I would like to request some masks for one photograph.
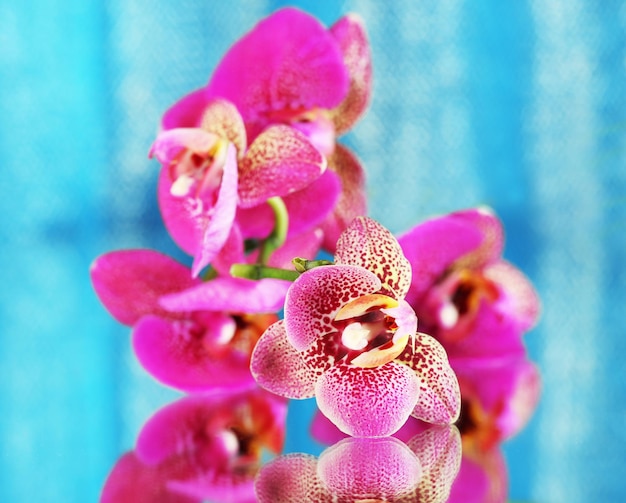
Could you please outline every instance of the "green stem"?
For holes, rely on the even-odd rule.
[[[236,277],[257,280],[265,278],[283,279],[284,280],[293,281],[298,278],[300,274],[295,271],[277,268],[256,264],[235,264],[231,266],[230,272],[231,276]]]
[[[301,258],[295,257],[292,261],[297,272],[302,273],[319,266],[332,265],[335,263],[327,260],[309,260]]]
[[[288,227],[288,212],[283,200],[279,197],[273,197],[267,200],[274,214],[275,220],[274,228],[268,237],[262,242],[259,258],[260,264],[266,264],[272,253],[284,243],[286,239]]]

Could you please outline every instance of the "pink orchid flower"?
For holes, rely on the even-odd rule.
[[[450,487],[458,471],[461,458],[461,445],[458,431],[453,427],[434,427],[405,443],[391,437],[375,438],[347,438],[322,452],[319,459],[307,454],[290,454],[281,456],[262,468],[254,484],[259,503],[283,503],[297,501],[331,502],[336,501],[381,501],[433,503],[445,502],[450,492]]]
[[[289,282],[265,278],[257,282],[238,278],[220,277],[204,282],[191,276],[188,268],[168,257],[153,250],[125,250],[108,253],[96,259],[91,269],[91,277],[96,293],[105,307],[119,322],[133,327],[132,342],[138,360],[147,371],[162,383],[184,391],[198,391],[223,388],[238,389],[255,386],[249,370],[250,354],[262,332],[278,318],[274,313],[281,309]]]
[[[236,108],[228,101],[217,99],[206,104],[200,128],[178,128],[162,131],[158,136],[150,151],[163,165],[159,181],[158,199],[166,227],[179,246],[194,257],[192,272],[195,277],[216,256],[226,241],[233,225],[237,208],[253,208],[263,204],[271,197],[289,195],[301,190],[317,180],[326,169],[326,160],[300,132],[285,125],[274,125],[263,131],[248,148],[244,123]],[[320,210],[327,206],[326,211],[334,204],[336,196],[331,189],[328,197],[322,199]]]
[[[135,449],[121,457],[109,475],[102,491],[100,503],[199,503],[206,500],[226,502],[256,502],[253,483],[266,450],[277,455],[283,448],[286,413],[285,400],[258,389],[238,394],[192,395],[181,399],[161,409],[144,425],[139,435]]]
[[[320,410],[342,430],[352,436],[377,437],[389,435],[398,430],[411,414],[430,422],[447,424],[455,421],[458,417],[460,402],[458,383],[442,347],[432,337],[417,332],[417,319],[404,298],[410,284],[411,272],[410,266],[393,235],[378,223],[366,217],[358,217],[344,232],[338,242],[334,265],[317,267],[303,273],[289,288],[285,302],[284,319],[269,327],[258,342],[251,359],[251,370],[259,385],[284,397],[301,399],[315,396]]]
[[[301,131],[320,152],[326,156],[332,172],[337,175],[343,188],[338,204],[324,225],[326,236],[324,244],[332,253],[337,237],[355,216],[366,213],[366,204],[363,169],[355,156],[347,148],[336,144],[336,138],[350,129],[365,111],[370,101],[372,72],[371,57],[366,33],[360,18],[353,14],[342,17],[328,30],[313,17],[295,8],[287,7],[276,12],[260,22],[231,47],[215,70],[207,86],[193,92],[182,99],[166,112],[162,122],[164,129],[187,127],[200,127],[208,103],[215,98],[226,99],[235,105],[240,112],[249,137],[253,139],[271,125],[284,124]],[[304,200],[311,200],[310,196],[302,194]]]

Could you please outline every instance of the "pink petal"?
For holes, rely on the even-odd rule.
[[[336,501],[332,496],[322,485],[317,475],[317,460],[313,455],[298,453],[291,453],[276,458],[262,468],[255,482],[255,489],[259,503],[299,503],[303,502],[330,503]]]
[[[173,492],[193,498],[198,499],[203,502],[208,501],[246,503],[257,503],[254,490],[254,480],[255,476],[254,472],[246,473],[238,473],[234,472],[224,474],[212,480],[203,474],[193,479],[187,480],[173,480],[168,483],[168,489]]]
[[[319,458],[317,472],[320,479],[325,486],[339,501],[383,501],[396,501],[397,497],[415,488],[421,480],[422,468],[416,455],[402,442],[392,437],[381,438],[347,438],[323,451]]]
[[[149,152],[150,157],[156,157],[159,162],[161,162],[166,170],[170,163],[176,160],[183,150],[189,150],[196,153],[202,154],[210,150],[217,141],[219,141],[219,136],[198,128],[178,128],[176,129],[166,130],[159,133]]]
[[[224,337],[232,337],[236,329],[235,322],[231,317],[218,313],[205,313],[203,321],[187,320],[172,321],[149,315],[142,318],[136,325],[133,332],[133,348],[140,363],[151,375],[164,384],[188,392],[227,388],[228,389],[240,389],[248,387],[254,382],[248,368],[249,359],[248,355],[240,353],[221,342]]]
[[[320,224],[334,208],[341,190],[341,186],[337,175],[328,169],[319,177],[303,189],[287,195],[283,199],[289,215],[289,221],[288,236],[294,236],[309,231]],[[251,208],[238,208],[237,215],[237,222],[246,238],[264,238],[268,236],[274,225],[274,215],[268,204],[262,204]]]
[[[204,110],[201,119],[200,127],[204,130],[217,135],[228,140],[236,147],[239,160],[243,157],[247,147],[246,129],[242,118],[235,106],[231,103],[222,99],[214,99],[209,101]]]
[[[471,456],[463,455],[459,473],[452,486],[451,493],[447,503],[503,503],[507,501],[508,487],[508,478],[505,460],[500,449],[495,448],[490,451]]]
[[[159,303],[168,310],[176,312],[185,312],[199,310],[204,310],[217,312],[222,311],[233,313],[269,313],[276,312],[282,309],[287,290],[292,284],[288,281],[268,278],[255,281],[241,278],[223,277],[218,277],[173,295],[162,296]]]
[[[322,225],[324,236],[323,247],[331,253],[335,253],[337,240],[354,218],[367,214],[367,207],[365,187],[365,173],[359,161],[351,151],[341,145],[337,144],[333,154],[328,160],[329,164],[329,170],[335,172],[339,177],[341,184],[341,194],[332,214],[328,216]]]
[[[423,477],[413,496],[414,499],[407,498],[399,501],[414,502],[412,501],[447,502],[451,487],[457,477],[461,465],[462,451],[461,435],[455,426],[433,426],[409,440],[407,446],[419,457],[423,470]]]
[[[229,235],[220,252],[216,255],[210,265],[217,271],[219,275],[230,276],[230,270],[233,264],[247,262],[244,246],[244,239],[242,235],[240,227],[235,220],[234,224],[231,228]]]
[[[318,410],[314,416],[310,427],[311,437],[316,441],[325,445],[332,445],[349,436],[337,428],[335,424]]]
[[[396,361],[404,363],[414,370],[419,381],[420,394],[418,402],[410,415],[427,422],[439,424],[452,424],[459,418],[461,400],[458,381],[455,374],[450,365],[444,348],[431,336],[417,332],[414,345],[409,341],[403,354],[398,357]]]
[[[320,370],[310,366],[302,352],[296,351],[287,339],[284,327],[284,321],[282,320],[270,326],[259,340],[252,354],[250,370],[254,378],[260,386],[278,395],[294,399],[312,398],[315,393],[315,384],[321,374]]]
[[[398,238],[404,254],[412,265],[412,280],[410,290],[406,298],[408,302],[415,306],[434,282],[445,273],[458,259],[469,254],[481,245],[483,236],[480,229],[466,223],[463,219],[455,218],[452,214],[427,221],[417,226]]]
[[[285,303],[285,326],[287,333],[287,337],[293,346],[300,351],[307,349],[321,336],[336,331],[332,323],[339,309],[346,303],[363,295],[375,292],[380,288],[380,282],[375,275],[360,267],[344,266],[324,266],[315,268],[301,275],[292,285],[288,291]]]
[[[540,303],[539,298],[530,280],[517,268],[505,261],[498,261],[487,266],[484,270],[484,276],[495,282],[504,294],[499,302],[499,310],[513,316],[519,324],[519,328],[523,331],[531,329],[535,324],[539,316],[540,308]]]
[[[189,269],[167,256],[152,250],[122,250],[105,254],[96,259],[92,265],[90,271],[93,286],[99,298],[107,309],[119,322],[129,326],[135,324],[143,315],[152,314],[168,316],[167,312],[160,307],[158,300],[162,295],[186,289],[198,284],[199,280],[190,278]]]
[[[284,245],[275,250],[268,261],[268,265],[275,267],[284,268],[288,269],[293,268],[292,259],[296,257],[314,257],[318,254],[323,236],[321,230],[317,229],[316,229],[288,238]]]
[[[340,105],[332,110],[332,116],[338,136],[350,129],[361,116],[369,104],[372,88],[372,67],[370,50],[366,32],[360,17],[354,14],[348,14],[340,19],[330,28],[330,32],[339,44],[350,79],[349,92]]]
[[[284,8],[261,21],[254,28],[231,47],[216,69],[208,86],[209,96],[225,98],[234,103],[240,111],[246,122],[259,118],[268,113],[289,109],[333,108],[341,102],[348,89],[348,77],[341,53],[334,39],[315,18],[295,8]]]
[[[338,363],[323,374],[316,384],[316,399],[320,411],[335,423],[340,430],[352,436],[363,437],[379,437],[391,435],[401,427],[410,415],[419,397],[420,382],[415,373],[407,366],[391,362],[380,367],[372,368],[362,368]]]
[[[166,130],[177,128],[192,128],[200,127],[202,116],[208,101],[207,90],[203,87],[192,92],[181,99],[166,111],[162,119],[162,128]]]
[[[201,499],[187,497],[167,490],[167,481],[174,477],[187,476],[193,471],[193,467],[182,458],[177,459],[173,462],[164,465],[154,466],[142,462],[134,452],[128,452],[119,459],[108,476],[101,494],[100,503],[200,503]]]
[[[229,145],[221,183],[214,206],[208,201],[190,196],[184,197],[173,196],[170,191],[172,182],[166,169],[162,169],[159,181],[158,194],[159,204],[165,225],[175,242],[185,251],[194,256],[192,271],[194,278],[211,261],[220,250],[228,238],[234,220],[237,203],[237,173],[236,152],[233,146]]]
[[[278,196],[285,196],[305,187],[320,176],[327,169],[326,160],[302,133],[288,126],[282,125],[275,125],[268,128],[255,139],[239,166],[240,173],[239,190],[240,206],[248,208],[262,203],[271,197]]]
[[[379,292],[397,299],[403,299],[411,284],[411,265],[405,257],[399,244],[393,235],[379,223],[368,217],[361,216],[354,219],[337,243],[337,250],[334,261],[338,264],[345,264],[363,267],[375,274],[382,281],[382,288]]]

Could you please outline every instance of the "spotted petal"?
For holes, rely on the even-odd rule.
[[[287,339],[284,327],[284,320],[275,323],[268,328],[259,340],[252,354],[250,366],[250,371],[259,385],[275,394],[289,398],[296,399],[312,398],[315,393],[315,384],[322,373],[321,370],[310,366],[304,354],[296,350]]]
[[[285,326],[287,333],[287,337],[293,346],[300,351],[307,349],[321,336],[335,331],[332,321],[339,310],[346,303],[363,295],[375,292],[380,288],[380,281],[374,274],[360,267],[345,265],[340,266],[324,266],[315,268],[301,275],[292,285],[287,293],[285,304]]]
[[[444,348],[432,337],[422,333],[417,333],[414,344],[410,341],[407,345],[404,353],[395,360],[404,363],[414,370],[419,382],[420,394],[419,399],[411,415],[427,422],[439,424],[450,424],[455,422],[459,416],[461,403],[459,385],[455,374],[450,365]]]
[[[330,28],[330,32],[339,44],[350,79],[349,92],[339,106],[330,111],[338,136],[350,129],[361,116],[369,104],[372,88],[372,71],[371,56],[366,32],[362,20],[356,14],[348,14],[340,19]]]
[[[327,166],[325,159],[303,134],[289,126],[281,125],[275,125],[268,128],[255,139],[239,166],[240,173],[239,188],[239,204],[244,207],[251,207],[262,203],[271,197],[278,196],[285,196],[305,187],[318,178],[325,170]]]
[[[363,437],[381,437],[391,435],[403,425],[416,405],[420,392],[420,381],[413,370],[406,366],[393,362],[374,368],[362,368],[344,364],[340,362],[326,371],[317,382],[315,387],[317,404],[321,412],[337,425],[340,430],[352,436]]]
[[[397,240],[385,227],[367,216],[356,217],[337,242],[337,250],[334,261],[338,264],[347,264],[362,267],[374,273],[381,280],[382,286],[381,293],[385,294],[397,299],[403,299],[411,284],[411,265],[404,255]]]
[[[295,8],[283,8],[261,21],[248,33],[232,46],[215,70],[208,86],[208,94],[213,97],[222,97],[234,103],[240,111],[246,122],[260,118],[265,114],[286,109],[334,108],[342,101],[348,90],[348,77],[342,55],[335,40],[315,18]]]
[[[247,142],[245,126],[241,116],[233,104],[223,99],[215,99],[210,101],[204,109],[200,125],[202,129],[226,139],[236,146],[239,160],[243,157],[246,151],[247,146]]]
[[[197,285],[200,281],[190,277],[189,269],[167,256],[152,250],[121,250],[102,255],[93,262],[90,272],[93,285],[100,300],[111,314],[121,323],[133,326],[143,315],[150,314],[169,316],[159,304],[158,299],[164,294],[183,290]]]

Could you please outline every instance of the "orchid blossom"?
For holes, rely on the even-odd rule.
[[[164,129],[198,127],[205,123],[207,106],[215,99],[226,99],[239,110],[249,138],[253,140],[267,128],[277,124],[287,125],[303,133],[326,158],[333,174],[338,175],[342,188],[339,202],[323,224],[325,235],[325,245],[331,252],[340,233],[354,217],[366,213],[363,170],[357,158],[346,148],[336,143],[337,136],[348,131],[364,113],[370,101],[372,72],[370,51],[366,33],[360,18],[352,13],[343,17],[327,30],[313,17],[295,8],[288,7],[277,11],[260,22],[230,48],[216,68],[208,84],[183,98],[165,113],[162,123]],[[302,200],[312,200],[307,189],[303,189]],[[246,209],[241,209],[242,219],[249,220]]]
[[[284,125],[274,125],[262,132],[248,148],[244,123],[235,106],[222,99],[215,99],[206,104],[200,128],[178,128],[162,131],[158,136],[150,151],[163,165],[159,181],[158,199],[166,227],[179,246],[194,257],[192,272],[195,276],[216,257],[228,238],[234,224],[237,208],[256,208],[272,198],[287,196],[303,189],[319,179],[326,169],[326,160],[299,131]],[[326,177],[321,182],[327,195],[318,199],[318,209],[312,215],[320,214],[319,220],[331,209],[335,202],[338,189],[333,190],[334,181]],[[303,218],[302,212],[293,211]]]
[[[460,402],[458,383],[442,347],[432,337],[417,332],[417,320],[413,311],[404,299],[411,277],[410,265],[403,255],[398,243],[389,231],[370,218],[360,216],[344,231],[338,242],[334,265],[316,267],[301,274],[288,290],[285,303],[284,318],[268,328],[257,344],[252,356],[251,370],[259,385],[282,396],[301,399],[315,396],[320,410],[343,431],[353,436],[376,437],[389,435],[398,430],[410,414],[433,423],[452,423],[458,417]]]
[[[204,282],[191,276],[187,267],[160,253],[149,250],[124,250],[105,254],[94,262],[91,271],[93,285],[102,303],[119,322],[133,327],[132,342],[138,360],[149,373],[165,384],[184,391],[198,391],[223,388],[238,389],[255,386],[249,370],[250,355],[256,342],[264,330],[278,318],[274,313],[280,310],[289,282],[267,278],[257,282],[238,278],[220,277]]]
[[[286,403],[283,399],[257,389],[237,394],[192,395],[181,399],[161,409],[143,426],[134,449],[121,457],[109,475],[102,492],[100,503],[199,503],[206,500],[226,502],[255,502],[253,483],[265,451],[278,455],[283,447],[286,415]]]
[[[423,503],[443,503],[447,500],[452,482],[457,474],[461,458],[461,445],[458,431],[453,427],[435,427],[416,436],[406,444],[392,437],[375,438],[347,438],[323,451],[318,459],[308,454],[288,454],[277,458],[262,468],[255,482],[255,489],[260,503],[280,503],[310,501],[323,503],[335,501],[385,501]]]

